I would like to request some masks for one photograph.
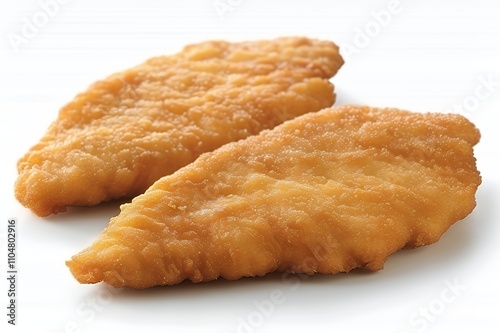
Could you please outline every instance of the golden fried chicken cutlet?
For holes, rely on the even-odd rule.
[[[70,205],[88,206],[112,199],[135,196],[142,193],[158,179],[192,162],[201,154],[273,127],[288,119],[332,105],[335,99],[330,79],[344,63],[336,45],[327,41],[291,37],[272,40],[235,43],[213,41],[188,46],[176,55],[153,58],[143,64],[97,82],[61,110],[57,119],[50,127],[45,135],[18,163],[19,176],[15,186],[16,198],[40,217],[63,211]]]
[[[67,264],[77,280],[82,283],[104,282],[117,287],[145,288],[160,285],[173,285],[187,279],[196,282],[209,281],[222,277],[229,280],[262,275],[274,271],[290,271],[310,274],[347,272],[358,267],[380,270],[389,255],[404,247],[416,247],[436,242],[453,223],[466,217],[475,207],[475,193],[481,181],[473,154],[473,147],[480,139],[479,131],[464,117],[457,115],[411,113],[407,111],[350,106],[343,106],[304,115],[258,135],[222,147],[199,158],[193,163],[159,180],[142,195],[122,207],[120,212],[91,246],[73,257]]]

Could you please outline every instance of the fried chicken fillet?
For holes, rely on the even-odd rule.
[[[459,115],[414,113],[393,109],[346,106],[304,115],[258,135],[230,144],[203,155],[193,163],[159,180],[143,194],[121,207],[121,211],[91,246],[73,257],[67,264],[76,279],[82,283],[104,282],[117,287],[146,288],[159,285],[173,285],[187,279],[196,282],[209,281],[222,277],[229,280],[262,275],[275,271],[290,271],[310,274],[347,272],[358,267],[380,270],[389,255],[404,247],[416,247],[436,242],[453,223],[466,217],[475,207],[475,194],[481,179],[476,167],[472,148],[480,139],[479,131],[465,118]]]
[[[179,54],[154,58],[136,67],[111,76],[94,84],[63,108],[42,139],[18,163],[19,176],[15,186],[15,195],[20,202],[41,217],[66,210],[66,205],[88,206],[112,199],[135,196],[142,193],[158,179],[192,162],[201,154],[215,149],[229,142],[240,140],[300,115],[331,106],[335,99],[332,84],[327,80],[334,75],[343,63],[337,47],[333,42],[291,37],[272,40],[235,43],[212,41],[188,46]]]

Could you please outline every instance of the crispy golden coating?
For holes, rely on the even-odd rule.
[[[337,72],[343,62],[336,45],[330,42],[300,38],[281,38],[276,40],[236,43],[214,41],[188,46],[179,54],[154,58],[132,69],[116,74],[96,83],[61,110],[58,119],[51,125],[46,134],[18,163],[19,177],[15,186],[16,198],[40,217],[63,211],[70,205],[94,205],[107,200],[124,197],[132,197],[143,192],[156,180],[171,173],[195,160],[202,153],[211,151],[226,143],[239,140],[273,127],[291,118],[332,105],[335,99],[332,86],[327,80]]]
[[[346,272],[358,267],[380,270],[389,255],[403,247],[416,247],[436,242],[453,223],[467,216],[475,206],[475,193],[481,181],[473,154],[473,147],[480,139],[479,131],[468,120],[459,115],[423,114],[391,109],[345,106],[302,116],[261,134],[230,144],[203,155],[193,163],[158,181],[143,194],[126,204],[92,246],[76,255],[67,263],[76,279],[82,283],[104,282],[117,287],[145,288],[158,285],[172,285],[188,279],[194,282],[209,281],[221,277],[231,280],[247,276],[261,276],[269,272],[290,270],[309,274]]]

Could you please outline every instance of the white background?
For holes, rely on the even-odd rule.
[[[49,10],[52,16],[45,15],[39,1],[2,0],[0,7],[0,142],[0,219],[0,267],[6,272],[6,222],[10,216],[18,219],[19,294],[17,327],[6,324],[7,281],[2,277],[0,285],[1,331],[16,332],[136,332],[140,330],[162,332],[301,332],[305,331],[352,332],[497,332],[500,312],[500,247],[499,170],[498,154],[500,95],[500,8],[494,0],[460,1],[401,0],[363,1],[266,1],[262,0],[130,1],[66,0]],[[475,150],[483,182],[477,194],[477,208],[469,217],[453,226],[437,244],[416,250],[404,250],[390,257],[384,270],[375,273],[357,272],[332,276],[315,276],[303,281],[277,274],[234,282],[220,281],[195,285],[190,283],[141,291],[110,289],[102,285],[80,285],[73,279],[63,262],[90,243],[118,211],[116,203],[89,209],[79,208],[42,220],[17,203],[13,195],[17,161],[43,134],[62,106],[94,81],[142,62],[152,56],[175,53],[186,44],[211,39],[240,40],[273,38],[286,35],[299,35],[332,40],[339,44],[347,62],[334,79],[339,104],[351,103],[398,107],[415,111],[459,112],[471,119],[482,131],[482,140]],[[25,25],[37,18],[39,29],[26,31]],[[213,3],[232,9],[218,14]],[[271,304],[273,291],[281,296]],[[25,40],[16,45],[14,35]]]

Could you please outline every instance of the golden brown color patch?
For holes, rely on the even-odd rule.
[[[142,195],[125,205],[91,247],[76,255],[67,263],[76,279],[82,283],[104,282],[117,287],[145,288],[158,285],[172,285],[188,279],[194,282],[210,281],[219,277],[232,280],[247,276],[260,276],[269,272],[290,270],[309,274],[346,272],[363,265],[372,270],[381,269],[388,256],[404,246],[413,247],[434,243],[455,222],[467,216],[475,206],[475,194],[481,180],[476,168],[473,147],[480,139],[479,131],[464,117],[457,115],[411,113],[394,109],[375,109],[364,107],[344,106],[302,116],[261,134],[225,146],[203,155],[193,163],[158,181]]]
[[[63,211],[70,205],[86,206],[121,197],[132,197],[143,192],[156,180],[171,173],[195,160],[202,153],[211,151],[226,143],[239,140],[273,127],[288,119],[333,105],[334,99],[333,87],[327,80],[337,72],[343,62],[336,45],[330,42],[301,38],[280,38],[275,40],[237,43],[214,41],[188,46],[179,54],[154,58],[139,66],[114,75],[96,83],[61,110],[58,119],[51,125],[46,134],[18,163],[19,177],[15,186],[16,198],[40,217]]]

